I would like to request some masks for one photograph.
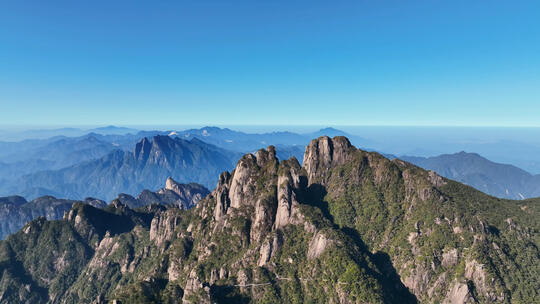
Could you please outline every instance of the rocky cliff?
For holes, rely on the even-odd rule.
[[[35,220],[0,244],[0,302],[101,303],[112,301],[124,303],[427,303],[532,303],[538,300],[539,250],[539,200],[515,201],[500,200],[399,160],[390,161],[380,155],[355,149],[344,137],[322,137],[308,144],[302,168],[295,158],[279,162],[273,146],[242,157],[233,171],[222,173],[214,191],[190,210],[153,205],[133,210],[116,200],[104,209],[77,203],[61,221]]]

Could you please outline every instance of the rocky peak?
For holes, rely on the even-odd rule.
[[[231,175],[228,171],[224,171],[226,172],[221,173],[219,177],[218,186],[218,187],[222,185],[228,185],[230,181]]]
[[[332,139],[327,136],[323,136],[316,139],[312,140],[306,148],[304,156],[303,165],[307,172],[310,181],[316,176],[318,171],[322,170],[320,173],[327,171],[334,166],[344,164],[350,156],[349,150],[353,147],[347,138],[342,136],[337,136]]]
[[[233,172],[230,186],[229,197],[231,204],[230,206],[234,208],[239,208],[244,205],[254,205],[253,196],[254,195],[253,190],[257,187],[257,183],[263,178],[272,176],[277,173],[277,167],[279,162],[275,154],[275,148],[271,146],[266,149],[262,149],[257,152],[256,155],[250,154],[244,155],[239,161]]]
[[[144,163],[148,162],[153,163],[158,163],[164,161],[163,158],[167,156],[173,148],[175,141],[180,140],[163,135],[156,135],[149,140],[148,138],[144,138],[136,144],[135,149],[134,155],[136,159]]]
[[[170,204],[171,201],[176,201],[172,204],[184,209],[188,209],[196,205],[198,202],[200,200],[210,193],[204,186],[197,184],[193,183],[187,184],[182,184],[177,182],[170,177],[169,177],[166,182],[165,188],[158,190],[155,194],[160,197],[158,198],[165,203]]]
[[[152,148],[152,143],[145,137],[140,141],[136,144],[135,148],[134,155],[136,159],[143,162],[147,160],[149,155]]]
[[[83,202],[94,207],[98,208],[102,208],[106,206],[108,204],[104,201],[96,198],[90,197],[88,197],[84,199]]]
[[[231,177],[230,173],[226,171],[220,174],[218,185],[214,191],[214,196],[216,199],[216,205],[214,211],[214,217],[216,222],[220,222],[227,211],[230,205],[229,192],[229,188]]]
[[[246,154],[239,161],[236,167],[231,174],[225,172],[220,175],[219,182],[212,195],[216,200],[216,205],[214,209],[214,217],[218,222],[224,219],[226,215],[232,213],[231,208],[237,210],[247,207],[254,211],[253,218],[253,228],[258,231],[264,228],[271,228],[273,224],[277,207],[277,200],[276,193],[278,169],[280,165],[276,155],[275,147],[270,146],[266,149],[261,149],[254,154]],[[254,236],[260,235],[259,233],[255,233]]]
[[[168,150],[168,148],[175,140],[175,139],[165,135],[157,135],[152,138],[152,147],[155,149],[163,150],[164,151]]]
[[[120,203],[126,205],[130,208],[138,208],[154,204],[168,206],[175,206],[181,209],[189,209],[197,204],[199,200],[200,200],[210,193],[204,186],[195,183],[185,184],[178,183],[170,177],[166,181],[165,187],[154,192],[147,190],[143,190],[136,198],[128,194],[120,193],[111,203]]]
[[[182,193],[181,192],[180,190],[181,184],[180,184],[170,177],[168,177],[166,181],[165,187],[164,189],[172,191],[178,194]]]
[[[297,223],[300,219],[301,215],[298,209],[299,201],[298,203],[296,191],[306,187],[301,182],[301,166],[295,158],[290,158],[292,159],[281,162],[280,165],[278,180],[277,184],[278,188],[277,195],[277,200],[278,204],[275,219],[275,228],[280,228],[292,223]]]
[[[264,167],[267,163],[271,162],[275,162],[277,161],[276,154],[276,150],[274,146],[270,146],[266,149],[261,149],[257,151],[256,155],[257,163],[259,167]]]
[[[242,214],[248,217],[251,223],[249,235],[252,243],[260,241],[273,230],[282,228],[289,224],[299,224],[303,218],[299,210],[298,192],[302,192],[307,187],[307,179],[297,159],[293,158],[280,162],[276,159],[275,148],[271,146],[266,149],[259,150],[255,155],[248,154],[241,158],[232,174],[226,172],[221,174],[218,185],[212,195],[215,199],[214,218],[218,224],[224,222],[227,226],[227,219]]]
[[[0,197],[0,204],[6,204],[15,205],[19,206],[27,203],[26,199],[24,197],[18,196],[10,196],[6,197]]]

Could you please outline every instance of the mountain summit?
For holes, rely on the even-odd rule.
[[[40,218],[0,243],[0,269],[3,275],[0,287],[1,301],[8,302],[23,298],[30,302],[68,303],[118,301],[122,303],[252,303],[532,303],[538,299],[540,265],[538,246],[540,200],[514,201],[496,199],[467,186],[444,178],[398,159],[391,161],[378,154],[357,149],[344,137],[319,137],[307,146],[302,167],[295,158],[279,162],[273,146],[242,156],[233,172],[223,172],[214,191],[189,211],[149,207],[133,210],[118,201],[102,209],[76,204],[61,221],[47,222]]]

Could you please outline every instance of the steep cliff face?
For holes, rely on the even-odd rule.
[[[357,150],[344,138],[321,137],[307,146],[303,168],[295,158],[279,162],[273,147],[243,156],[234,171],[221,173],[215,190],[190,210],[153,205],[132,210],[117,199],[103,210],[77,203],[62,221],[35,220],[0,244],[0,302],[55,303],[105,302],[115,300],[125,303],[388,303],[492,303],[535,302],[538,298],[538,239],[540,202],[536,200],[518,202],[499,200],[399,160],[390,161],[377,154]],[[173,182],[164,189],[174,191]]]

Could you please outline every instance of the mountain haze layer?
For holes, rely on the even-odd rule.
[[[501,198],[520,199],[536,197],[540,196],[540,175],[533,175],[521,169],[511,165],[495,163],[490,161],[475,153],[460,152],[455,154],[447,154],[429,158],[405,156],[399,158],[426,169],[435,171],[439,174],[443,176],[469,185],[488,194]]]
[[[92,160],[59,170],[42,171],[23,176],[1,187],[2,193],[21,195],[27,197],[34,197],[51,194],[61,197],[68,197],[76,199],[82,199],[89,196],[101,198],[107,200],[113,199],[118,193],[127,193],[133,195],[145,189],[158,189],[169,176],[182,183],[198,182],[209,188],[215,187],[219,173],[233,167],[240,154],[222,149],[195,139],[190,141],[166,136],[155,136],[150,139],[144,138],[136,144],[132,152],[120,150],[115,150],[98,159]]]
[[[275,144],[279,149],[278,158],[287,159],[292,156],[302,160],[305,145],[310,141],[306,135],[289,132],[279,132],[256,134],[251,134],[214,127],[207,127],[182,131],[142,131],[135,133],[122,134],[122,128],[109,127],[105,129],[118,129],[118,134],[98,134],[102,129],[93,129],[91,133],[78,137],[55,136],[51,138],[26,140],[19,142],[0,142],[0,195],[22,195],[30,199],[45,195],[83,199],[87,195],[108,195],[101,198],[110,199],[120,192],[126,192],[132,196],[142,190],[133,183],[133,179],[128,179],[134,190],[110,180],[114,175],[107,171],[115,171],[107,165],[119,167],[118,162],[129,162],[130,151],[134,151],[135,147],[142,139],[168,135],[169,137],[189,140],[196,139],[209,143],[226,150],[236,151],[236,158],[226,167],[221,167],[220,170],[230,170],[237,159],[244,153],[252,152],[269,144]],[[99,184],[99,188],[86,191],[79,186],[84,177],[80,177],[83,168],[102,181],[90,180],[90,185]],[[204,168],[204,163],[198,168],[181,168],[184,172],[178,175],[169,174],[186,182],[191,180],[181,178],[192,170],[203,171],[212,167]],[[155,177],[148,176],[149,181],[142,183],[149,188],[159,185],[166,174]],[[345,134],[341,131],[327,128],[317,133],[334,133]],[[194,180],[203,183],[216,178],[212,176]],[[234,152],[222,151],[222,154],[234,154]],[[213,155],[205,155],[210,162]],[[206,187],[216,186],[213,182]],[[124,167],[127,175],[129,170]],[[171,150],[171,155],[177,152]]]

